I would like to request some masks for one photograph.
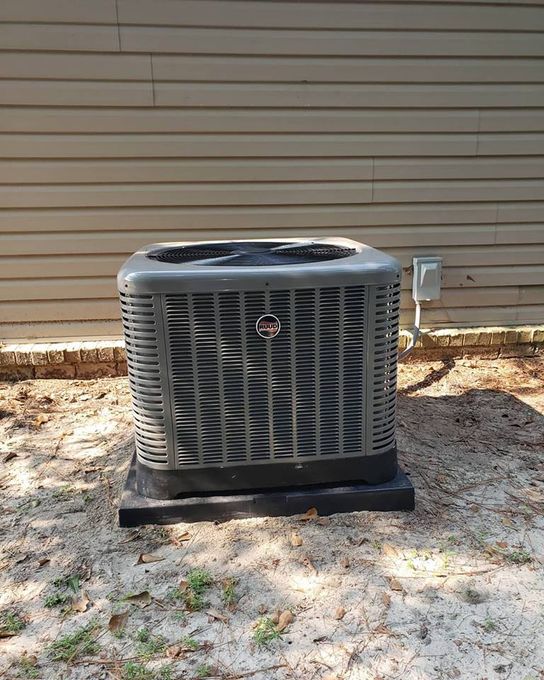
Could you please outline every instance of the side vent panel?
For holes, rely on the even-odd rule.
[[[158,467],[168,468],[168,456],[166,436],[165,416],[159,359],[157,321],[153,297],[149,295],[128,295],[121,293],[120,299],[130,386],[132,397],[137,455],[142,462]]]
[[[398,345],[398,329],[400,310],[400,284],[394,284],[375,287],[375,315],[374,338],[373,369],[369,376],[371,383],[372,404],[370,410],[370,428],[371,440],[370,445],[371,453],[378,454],[391,448],[395,443],[396,400]]]

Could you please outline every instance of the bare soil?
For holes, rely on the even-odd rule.
[[[116,527],[116,507],[133,448],[129,390],[126,379],[31,381],[0,385],[0,543],[0,678],[159,680],[181,678],[345,680],[441,679],[446,678],[532,680],[544,679],[544,359],[410,363],[401,367],[398,425],[401,459],[417,490],[417,509],[411,513],[353,513],[324,518],[272,518],[127,529]],[[65,637],[79,631],[77,640]]]

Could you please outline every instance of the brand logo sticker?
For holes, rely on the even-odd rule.
[[[276,316],[269,314],[260,317],[256,323],[256,330],[259,336],[267,339],[274,338],[280,332],[281,324],[279,320]]]

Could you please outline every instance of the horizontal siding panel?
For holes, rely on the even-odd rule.
[[[265,106],[290,107],[327,107],[333,99],[337,107],[394,107],[398,108],[461,107],[542,107],[544,103],[544,84],[514,85],[509,84],[495,85],[477,84],[473,85],[439,84],[426,85],[364,84],[270,84],[176,83],[157,82],[154,87],[157,106],[225,107],[234,106],[261,107]]]
[[[0,185],[0,204],[6,208],[32,208],[154,206],[225,206],[325,204],[406,203],[448,201],[471,202],[510,200],[537,200],[544,195],[544,179],[540,180],[478,181],[461,181],[438,182],[432,181],[402,182],[354,182],[345,181],[315,182],[201,183],[163,183],[56,185]]]
[[[544,180],[537,180],[522,179],[518,180],[466,180],[433,181],[429,180],[411,182],[385,181],[374,181],[373,186],[373,201],[378,203],[435,201],[439,200],[448,201],[458,201],[537,200],[544,196]]]
[[[308,183],[277,182],[273,183],[229,183],[203,184],[199,183],[185,184],[113,184],[74,186],[64,185],[36,186],[0,186],[0,204],[8,208],[17,207],[109,206],[214,205],[314,204],[370,202],[372,198],[372,186],[370,182],[320,182]]]
[[[287,161],[268,159],[257,160],[243,159],[234,160],[226,159],[194,159],[102,160],[98,159],[37,161],[32,159],[0,161],[0,184],[52,183],[169,182],[179,181],[192,182],[257,181],[368,180],[372,180],[372,159],[298,159],[294,158]]]
[[[346,57],[325,58],[317,57],[241,57],[227,56],[169,55],[153,54],[153,77],[157,81],[281,82],[378,83],[509,83],[544,82],[543,63],[541,59],[415,58],[376,58]]]
[[[515,222],[537,222],[544,223],[544,201],[534,201],[536,202],[518,203],[500,203],[498,206],[497,217],[497,221],[510,223]],[[544,229],[543,231],[543,241],[544,239]]]
[[[458,292],[466,305],[469,301],[479,288],[493,286],[501,290],[504,286],[521,285],[544,285],[544,264],[536,265],[519,266],[511,265],[500,267],[477,267],[445,268],[444,273],[444,280],[443,285],[448,288],[464,288]],[[470,293],[465,292],[466,287],[470,289]]]
[[[494,306],[515,305],[519,302],[519,288],[516,286],[508,287],[480,287],[471,290],[469,296],[464,289],[442,289],[440,300],[425,302],[425,319],[428,310],[434,309]],[[401,298],[401,306],[406,310],[413,304],[410,290],[402,291]]]
[[[480,113],[480,132],[508,132],[525,131],[527,132],[544,130],[544,110],[536,108],[527,110],[519,109],[511,109],[483,110]],[[544,62],[542,65],[544,74]]]
[[[117,23],[115,0],[3,0],[0,4],[0,21],[19,22],[36,22],[63,23],[67,22],[80,23]]]
[[[77,80],[152,80],[150,55],[133,55],[121,54],[24,52],[0,52],[0,78],[6,78],[15,79],[20,78],[48,80],[52,79]]]
[[[0,25],[0,45],[2,50],[42,50],[65,51],[86,51],[115,52],[119,50],[119,44],[117,26],[97,25],[65,25],[20,23]],[[44,7],[48,6],[44,2]]]
[[[347,227],[360,226],[429,225],[436,229],[436,225],[468,224],[472,230],[478,224],[495,225],[497,209],[493,203],[450,204],[438,203],[413,205],[310,206],[272,206],[237,208],[168,208],[164,207],[125,209],[4,210],[0,211],[0,232],[20,232],[23,239],[25,232],[67,231],[76,230],[97,232],[97,238],[101,238],[100,232],[114,230],[149,230],[151,223],[156,230],[178,230],[178,234],[191,234],[186,240],[199,240],[198,231],[216,229],[229,234],[238,229],[311,229],[324,226],[329,231]],[[544,214],[544,202],[541,209]]]
[[[544,300],[544,286],[520,286],[519,295],[519,304],[523,305],[527,305],[532,304],[541,305]]]
[[[482,266],[486,270],[493,267],[499,271],[499,275],[508,280],[512,280],[505,273],[504,267],[496,267],[500,265],[510,266],[531,265],[541,265],[541,269],[544,273],[544,243],[536,245],[521,245],[517,244],[507,245],[474,245],[452,246],[440,244],[435,244],[431,247],[421,245],[415,237],[410,247],[396,248],[394,242],[387,248],[388,252],[399,259],[403,265],[411,265],[413,253],[417,250],[418,256],[433,255],[441,255],[444,260],[443,265],[448,268],[465,268],[477,266]],[[475,285],[468,278],[468,285]],[[451,272],[456,273],[451,269],[447,270]],[[459,279],[462,285],[464,280]],[[452,285],[459,285],[457,282]]]
[[[527,324],[541,324],[544,317],[544,305],[519,305],[501,306],[434,308],[426,309],[424,323],[426,327],[437,325],[448,326],[471,326]],[[404,314],[404,322],[401,316],[401,322],[410,323],[408,314]]]
[[[533,224],[498,224],[496,228],[496,242],[505,244],[518,243],[544,243],[544,222]]]
[[[101,320],[115,320],[119,318],[120,312],[118,299],[100,299],[68,300],[62,299],[47,301],[42,301],[38,304],[31,302],[24,303],[7,301],[0,306],[0,323],[32,323],[55,320],[59,321],[88,320],[94,319]]]
[[[486,156],[487,155],[544,155],[544,134],[493,134],[483,133],[478,135],[478,155]]]
[[[440,29],[447,25],[451,30],[502,30],[507,31],[544,29],[544,13],[540,7],[506,6],[496,8],[466,7],[445,4],[413,3],[406,5],[386,2],[344,3],[234,2],[209,1],[135,0],[118,0],[119,22],[126,24],[214,26],[251,28],[256,27],[285,28],[350,29],[354,28],[375,29]]]
[[[539,157],[521,156],[505,157],[449,158],[410,158],[374,159],[374,180],[380,180],[469,179],[482,179],[503,178],[507,179],[522,178],[537,178],[544,177],[544,156]]]
[[[111,320],[73,321],[69,320],[32,323],[12,323],[0,325],[0,332],[4,340],[21,340],[27,342],[34,339],[46,339],[50,341],[65,341],[69,339],[76,341],[84,339],[113,338],[117,339],[122,336],[123,329],[120,320]]]
[[[245,29],[145,27],[120,25],[121,51],[196,54],[268,55],[365,56],[399,56],[403,57],[424,56],[529,57],[544,56],[544,37],[538,33],[510,33],[434,31],[356,31],[352,30],[334,31]],[[29,41],[23,34],[17,37],[23,45],[8,44],[8,48],[29,48]]]
[[[28,157],[64,158],[99,157],[216,157],[297,156],[399,156],[412,155],[419,156],[470,155],[476,153],[477,135],[396,134],[290,135],[273,134],[219,135],[130,135],[45,135],[1,134],[0,139],[0,152],[3,157],[23,158]],[[544,134],[538,138],[535,134],[532,147],[526,139],[521,142],[527,147],[526,154],[544,154]]]
[[[0,82],[0,104],[19,105],[26,105],[81,106],[87,103],[92,106],[153,106],[153,92],[152,83],[134,82],[83,81],[79,82],[50,80],[46,81],[34,80],[5,80]]]
[[[350,132],[478,132],[478,112],[473,110],[349,109],[345,110],[331,109],[307,110],[279,109],[255,109],[251,110],[229,109],[139,109],[128,108],[116,109],[95,107],[98,102],[89,102],[89,108],[64,108],[59,104],[51,107],[31,107],[11,106],[0,109],[0,132],[53,132],[72,133],[99,132],[116,133],[141,132],[145,133],[208,132],[220,133],[231,132],[272,132],[276,133],[301,132],[345,133]],[[119,106],[123,106],[120,94],[117,98]]]

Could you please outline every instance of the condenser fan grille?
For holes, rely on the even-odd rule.
[[[193,245],[165,248],[149,253],[148,258],[162,262],[174,264],[182,264],[189,263],[208,266],[265,266],[313,263],[344,258],[356,253],[355,249],[328,243],[300,242],[256,242],[243,241],[225,243]]]

